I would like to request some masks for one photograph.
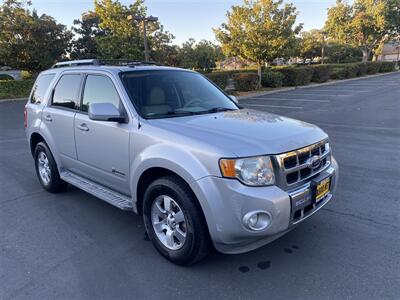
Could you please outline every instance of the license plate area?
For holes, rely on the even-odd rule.
[[[325,196],[329,194],[330,190],[331,178],[329,177],[327,177],[317,182],[314,182],[313,185],[313,198],[315,202],[316,203],[320,202]]]

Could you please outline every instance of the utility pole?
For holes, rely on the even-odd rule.
[[[326,36],[327,32],[323,31],[321,32],[322,36],[321,55],[321,64],[324,64],[325,58],[325,52],[326,40]]]
[[[144,50],[145,57],[145,61],[150,61],[150,53],[148,45],[147,34],[147,22],[157,22],[158,20],[158,18],[153,16],[146,17],[129,15],[127,18],[130,21],[134,20],[143,23],[143,30],[144,42],[144,46],[145,52]]]

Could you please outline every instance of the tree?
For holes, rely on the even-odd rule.
[[[104,31],[99,27],[100,19],[98,15],[92,11],[87,12],[82,15],[82,20],[74,20],[74,26],[72,30],[76,38],[73,42],[71,54],[70,55],[71,59],[82,59],[97,58],[100,56],[98,46],[96,42],[96,37],[104,36]]]
[[[363,53],[363,61],[367,61],[370,57],[372,52],[377,49],[378,46],[399,33],[400,14],[400,0],[357,0],[351,5],[341,0],[337,0],[336,5],[328,10],[328,17],[325,25],[325,29],[332,38],[336,41],[343,44],[349,44],[359,48]]]
[[[232,6],[231,10],[227,13],[227,22],[222,24],[220,28],[214,30],[217,39],[221,44],[225,55],[234,56],[238,56],[243,59],[250,60],[258,65],[259,82],[261,83],[261,71],[262,65],[279,57],[285,57],[289,56],[296,42],[296,35],[300,32],[302,25],[295,26],[297,14],[296,8],[291,4],[282,5],[283,0],[244,0],[243,6]]]
[[[350,63],[360,61],[362,57],[362,52],[358,47],[354,47],[346,44],[330,43],[332,44],[327,45],[326,49],[328,60],[328,62],[333,63]]]
[[[99,27],[102,31],[102,35],[95,37],[95,42],[97,46],[98,54],[101,58],[112,59],[121,59],[144,60],[144,54],[142,23],[135,20],[129,20],[126,18],[130,15],[143,17],[146,16],[147,9],[143,0],[136,0],[133,4],[128,6],[122,5],[119,1],[105,0],[95,0],[95,8],[94,13],[99,17]],[[149,47],[153,53],[159,51],[164,46],[170,44],[173,39],[173,35],[163,29],[163,26],[158,22],[148,22],[147,28]]]
[[[31,11],[25,8],[25,3],[17,0],[6,0],[0,7],[0,61],[9,66],[15,68],[24,69],[36,72],[48,68],[58,60],[62,59],[66,55],[72,35],[70,31],[68,31],[64,25],[58,23],[51,17],[44,14],[39,16],[35,10]],[[31,2],[25,2],[29,7]]]
[[[324,41],[323,34],[320,30],[314,29],[306,32],[302,32],[301,35],[299,42],[299,56],[303,58],[304,59],[314,59],[314,58],[322,55],[322,49]]]
[[[221,48],[206,40],[203,40],[198,43],[192,38],[185,42],[182,46],[179,51],[179,60],[182,67],[190,69],[194,69],[209,70],[216,67],[216,62],[223,59],[223,56]]]

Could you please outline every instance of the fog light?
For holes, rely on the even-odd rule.
[[[247,213],[243,218],[243,222],[246,227],[251,230],[256,231],[260,231],[266,229],[271,223],[272,217],[270,213],[265,211],[254,211]]]
[[[258,221],[258,214],[256,214],[258,213],[254,214],[249,218],[248,222],[250,227],[252,227],[256,226],[256,225]]]

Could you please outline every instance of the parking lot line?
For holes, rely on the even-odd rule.
[[[341,86],[334,89],[321,89],[316,91],[319,92],[331,92],[329,93],[336,92],[352,92],[352,94],[348,94],[345,96],[347,96],[351,95],[355,93],[366,92],[370,92],[370,89],[366,90],[358,90],[360,89],[355,90],[352,88],[346,88],[342,86]]]
[[[260,104],[243,104],[244,106],[257,107],[265,107],[278,108],[282,108],[299,109],[303,109],[303,107],[299,106],[292,106],[276,105]]]
[[[246,98],[246,100],[263,100],[284,101],[290,101],[309,102],[318,102],[325,103],[332,102],[329,100],[311,99],[293,98],[287,98],[269,97],[252,97],[250,98]]]
[[[323,122],[319,122],[319,125],[329,127],[336,127],[353,129],[357,129],[374,130],[393,131],[400,131],[400,129],[395,127],[390,127],[372,126],[353,125],[340,124],[328,123]]]
[[[287,94],[277,94],[275,95],[292,96],[312,96],[325,97],[323,96],[330,97],[348,97],[353,95],[351,94],[331,94],[313,93],[303,93],[289,94],[285,93]]]

